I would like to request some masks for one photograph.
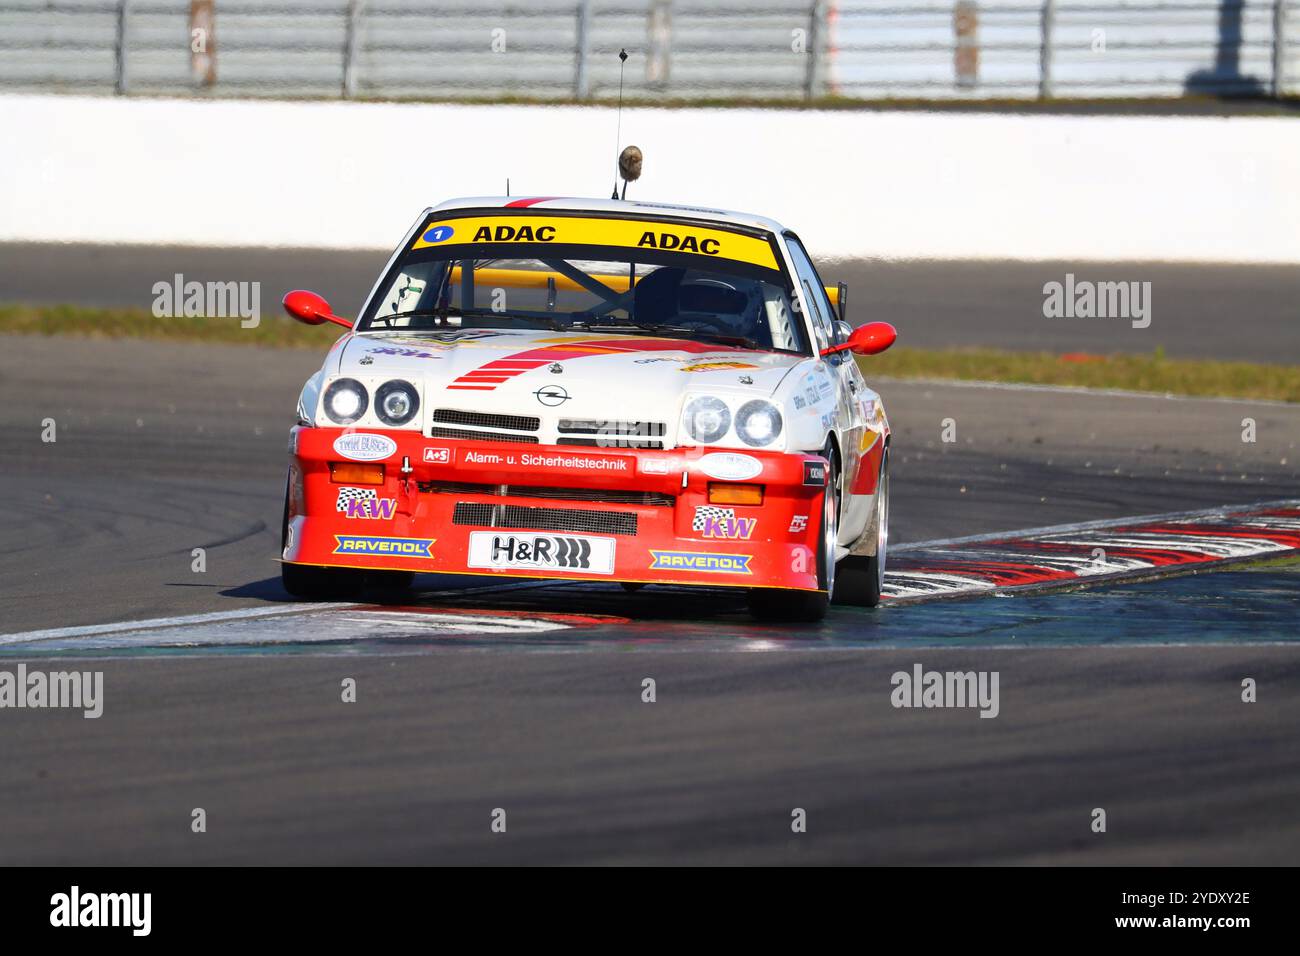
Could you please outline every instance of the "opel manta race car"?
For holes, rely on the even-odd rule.
[[[616,200],[482,198],[450,201],[424,212],[396,251],[355,322],[335,316],[321,297],[300,290],[285,297],[286,311],[308,325],[332,321],[349,328],[302,390],[291,438],[282,550],[283,585],[294,596],[316,599],[353,595],[364,585],[409,586],[414,572],[619,582],[630,590],[648,584],[745,588],[755,616],[780,619],[819,620],[830,600],[872,607],[879,601],[887,543],[889,426],[878,394],[868,387],[852,355],[881,352],[895,340],[892,326],[875,322],[853,330],[843,320],[845,289],[829,294],[798,237],[774,221],[752,215]]]

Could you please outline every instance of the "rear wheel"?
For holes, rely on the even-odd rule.
[[[849,556],[841,562],[835,599],[836,604],[864,607],[876,607],[880,602],[887,556],[889,509],[889,491],[888,450],[882,459],[872,522],[872,533],[875,539],[875,554],[868,556]]]
[[[828,462],[826,487],[819,527],[819,545],[816,557],[818,586],[820,590],[815,592],[778,589],[755,589],[750,592],[749,604],[751,613],[757,618],[764,620],[801,622],[817,622],[824,618],[836,586],[836,567],[835,556],[838,537],[838,520],[840,500],[839,470],[833,449],[829,447],[822,453]]]

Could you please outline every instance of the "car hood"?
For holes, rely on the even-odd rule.
[[[369,378],[387,376],[417,378],[435,401],[440,390],[467,398],[478,392],[528,396],[547,385],[558,385],[596,397],[603,406],[647,392],[661,401],[689,389],[737,390],[768,398],[792,367],[807,359],[798,355],[738,349],[683,340],[641,336],[564,332],[475,329],[445,332],[352,335],[337,352],[337,374]]]
[[[339,343],[327,364],[327,373],[358,378],[373,388],[389,378],[406,379],[421,391],[426,430],[440,422],[476,423],[489,428],[498,416],[526,416],[539,418],[538,438],[546,442],[563,439],[563,429],[575,421],[660,423],[666,447],[673,445],[683,399],[688,392],[704,392],[741,398],[770,398],[791,370],[809,359],[805,356],[730,348],[685,340],[623,335],[527,330],[472,329],[421,333],[404,332],[352,335]]]

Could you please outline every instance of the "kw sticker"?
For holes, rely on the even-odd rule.
[[[671,570],[750,575],[749,565],[753,555],[722,554],[651,550],[653,561],[650,570]]]
[[[343,513],[350,519],[391,519],[396,511],[396,500],[391,498],[380,499],[374,489],[342,487],[336,500],[336,510]]]
[[[757,524],[757,518],[737,518],[734,509],[711,506],[696,506],[691,529],[706,538],[749,540]]]
[[[336,543],[333,554],[350,554],[413,557],[432,557],[431,548],[436,539],[427,539],[346,535],[335,535]]]
[[[779,269],[769,240],[739,232],[702,225],[669,224],[627,219],[516,214],[510,215],[451,217],[432,222],[411,246],[413,250],[434,247],[446,248],[482,244],[514,244],[532,246],[561,245],[585,245],[664,250],[731,260],[775,270]]]

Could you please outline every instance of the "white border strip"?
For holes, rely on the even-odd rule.
[[[1099,520],[1084,522],[926,541],[891,546],[890,553],[903,553],[961,544],[992,541],[1010,538],[1027,538],[1109,528],[1138,523],[1220,517],[1246,513],[1263,509],[1300,508],[1300,499],[1285,499],[1241,505],[1223,506],[1206,509]]]
[[[1076,395],[1153,399],[1186,402],[1196,401],[1276,407],[1300,410],[1300,404],[1278,400],[1254,399],[1227,397],[1186,395],[1164,392],[1147,392],[1118,389],[1106,389],[1083,386],[1059,385],[918,377],[870,376],[869,383],[902,384],[963,387],[990,390],[1024,391]]]
[[[332,603],[292,603],[270,608],[252,608],[174,617],[49,629],[5,634],[0,634],[0,646],[50,640],[172,627],[194,625],[298,613],[307,611],[353,607],[359,606],[354,602]]]

